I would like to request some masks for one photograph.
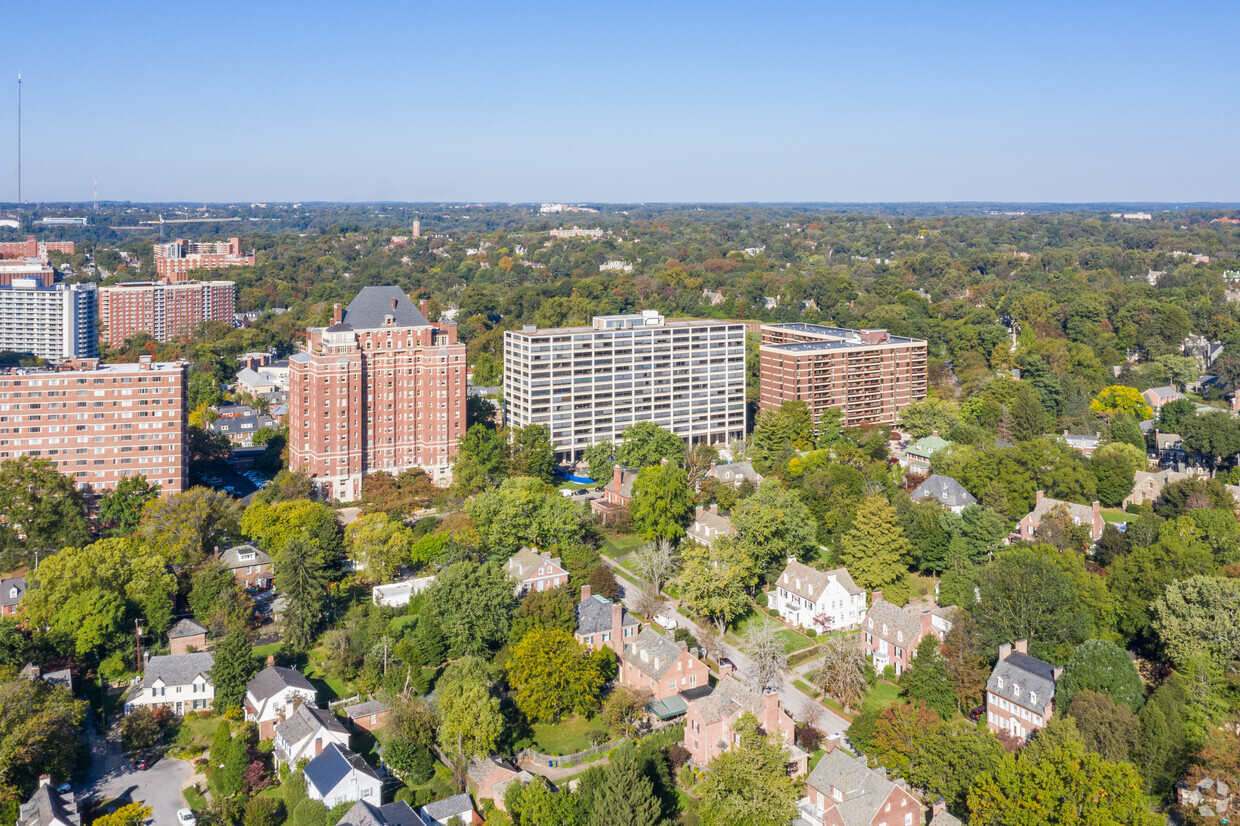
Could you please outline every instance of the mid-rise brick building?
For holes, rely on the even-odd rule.
[[[75,251],[74,241],[38,241],[35,236],[28,236],[25,241],[17,242],[0,242],[0,258],[37,258],[42,261],[47,262],[50,252],[59,252],[72,255]]]
[[[620,443],[624,429],[637,422],[653,422],[690,443],[701,442],[720,444],[745,438],[745,324],[710,320],[668,320],[654,310],[636,314],[595,317],[590,327],[539,329],[533,325],[505,332],[504,357],[504,388],[507,421],[511,426],[548,425],[559,458],[575,462],[592,445],[605,440]]]
[[[316,479],[325,494],[341,502],[359,500],[363,476],[372,471],[395,473],[422,467],[436,482],[447,483],[457,444],[466,427],[466,347],[456,341],[455,325],[431,325],[398,287],[365,287],[345,310],[336,305],[331,326],[309,328],[304,349],[289,359],[289,460],[291,468],[303,470]]]
[[[98,291],[94,283],[45,286],[36,278],[14,278],[10,285],[0,286],[0,351],[29,354],[53,363],[74,358],[91,358],[98,355]]]
[[[150,334],[156,341],[167,342],[192,331],[203,320],[214,320],[232,326],[235,312],[235,283],[230,281],[183,281],[178,283],[158,282],[130,282],[99,288],[99,310],[102,338],[110,347],[123,347],[126,341],[141,332]]]
[[[844,426],[891,425],[897,422],[900,411],[910,404],[927,398],[927,343],[923,340],[894,336],[881,329],[854,330],[803,323],[761,325],[760,364],[761,409],[777,408],[786,401],[797,400],[806,402],[816,422],[826,408],[840,408]]]
[[[159,363],[144,355],[138,363],[101,365],[96,358],[71,362],[58,370],[36,371],[14,369],[0,373],[0,460],[26,456],[47,459],[85,491],[94,493],[113,488],[123,477],[140,474],[161,486],[163,494],[179,493],[187,488],[186,437],[187,362]]]
[[[0,286],[11,286],[16,281],[31,282],[40,287],[49,287],[55,284],[55,272],[50,265],[35,258],[13,258],[11,259],[0,259]]]
[[[157,277],[174,281],[186,281],[189,273],[196,270],[255,266],[255,256],[252,252],[247,255],[242,253],[239,238],[233,237],[226,241],[212,242],[197,242],[180,239],[167,243],[154,245],[154,259]]]

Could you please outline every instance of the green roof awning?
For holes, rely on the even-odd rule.
[[[688,704],[683,697],[678,694],[667,698],[653,702],[647,706],[649,711],[661,720],[667,720],[685,714],[688,708]]]

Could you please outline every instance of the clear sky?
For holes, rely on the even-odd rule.
[[[1035,4],[1000,0],[836,0],[521,2],[336,0],[165,2],[139,0],[29,0],[4,3],[0,98],[0,202],[16,198],[16,74],[23,72],[23,195],[26,200],[89,200],[95,175],[101,199],[235,201],[351,200],[450,201],[1240,201],[1240,105],[1236,59],[1240,4],[1234,0],[1047,0]]]

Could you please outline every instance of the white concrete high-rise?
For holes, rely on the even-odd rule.
[[[54,363],[73,358],[91,358],[99,355],[98,327],[98,291],[95,284],[87,282],[82,284],[41,286],[36,278],[14,277],[11,286],[0,286],[0,351],[30,354]]]

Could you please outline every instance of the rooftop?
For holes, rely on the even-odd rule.
[[[348,732],[342,723],[328,710],[316,708],[307,703],[301,703],[293,713],[284,721],[277,723],[274,730],[290,745],[295,744],[314,734],[321,728],[348,736]]]
[[[372,329],[390,326],[399,327],[429,327],[429,323],[401,288],[394,286],[368,286],[363,288],[344,311],[343,322],[355,330]]]
[[[207,633],[207,629],[191,618],[185,618],[174,624],[167,632],[169,639],[173,639],[200,635]]]
[[[978,504],[976,499],[958,482],[954,478],[938,474],[933,474],[920,484],[909,497],[915,501],[933,499],[950,508],[955,507],[966,507]]]
[[[311,692],[317,696],[317,692],[309,681],[299,672],[294,669],[278,666],[268,666],[251,679],[247,685],[247,692],[260,701],[274,696],[286,688],[296,688]]]
[[[864,590],[856,585],[845,568],[839,568],[823,572],[791,558],[778,580],[779,586],[813,602],[817,601],[829,587],[833,579],[851,595],[863,594]]]
[[[997,662],[987,683],[987,690],[1034,712],[1045,716],[1054,695],[1057,676],[1055,667],[1041,660],[1024,653],[1014,652]]]
[[[141,686],[143,688],[151,687],[154,683],[161,680],[165,685],[174,686],[191,685],[197,676],[202,675],[209,680],[207,674],[213,665],[213,654],[209,652],[199,652],[175,655],[164,655],[151,657],[145,666]]]
[[[307,782],[312,784],[322,795],[326,795],[351,773],[355,771],[377,780],[379,779],[375,771],[361,756],[350,750],[341,748],[337,743],[329,743],[319,755],[306,764],[303,771]]]
[[[613,601],[599,595],[593,595],[579,602],[576,610],[577,622],[577,633],[581,635],[590,635],[613,630],[612,619]],[[622,606],[622,626],[633,626],[638,625],[638,621],[629,614]]]

